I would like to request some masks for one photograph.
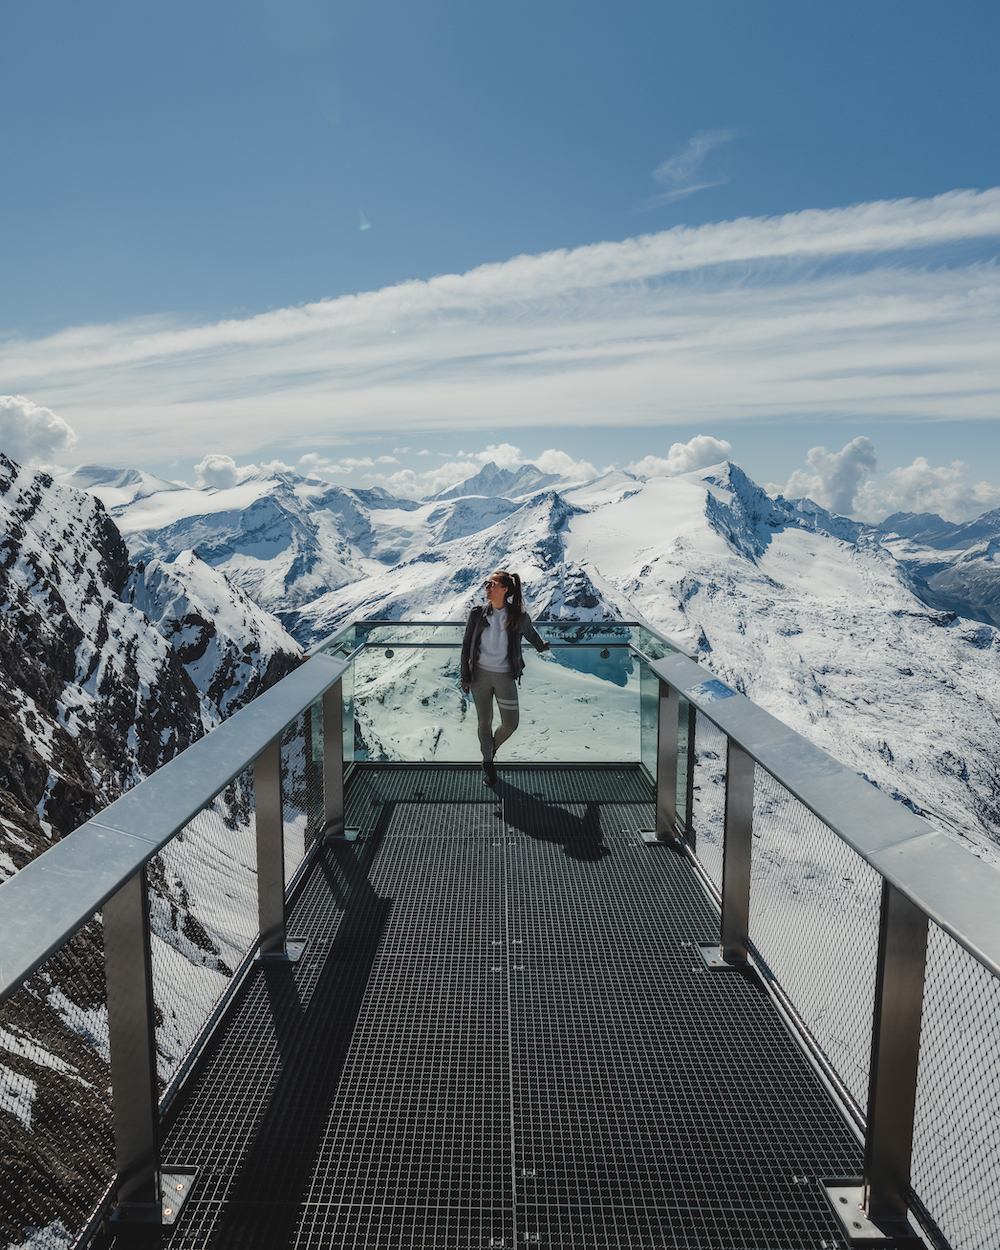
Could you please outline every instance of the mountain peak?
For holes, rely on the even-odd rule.
[[[562,481],[562,477],[557,474],[545,474],[533,464],[524,464],[515,470],[499,468],[494,462],[488,462],[477,474],[460,484],[432,496],[433,500],[447,500],[470,496],[503,497],[512,498],[535,493]]]

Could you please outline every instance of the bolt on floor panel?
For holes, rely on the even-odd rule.
[[[365,804],[378,809],[365,840],[325,846],[295,908],[291,931],[311,939],[301,963],[255,970],[215,1048],[203,1063],[167,1140],[165,1159],[200,1167],[195,1193],[164,1247],[477,1247],[522,1245],[710,1250],[796,1250],[843,1243],[818,1184],[819,1177],[857,1173],[861,1149],[754,978],[706,971],[696,945],[716,935],[719,921],[684,857],[637,836],[652,818],[651,790],[638,769],[503,769],[496,794],[469,800],[476,769],[400,770],[436,774],[444,799],[418,794],[387,767],[363,770]]]

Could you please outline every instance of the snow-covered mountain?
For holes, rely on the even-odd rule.
[[[502,565],[520,570],[536,619],[644,619],[692,649],[711,670],[850,766],[957,837],[970,839],[991,858],[1000,846],[1000,779],[996,764],[1000,718],[1000,637],[994,628],[931,607],[917,595],[911,575],[873,529],[828,513],[808,500],[771,499],[734,465],[725,464],[684,476],[643,481],[619,473],[561,494],[546,491],[477,533],[442,542],[378,576],[341,587],[299,610],[292,630],[301,638],[320,638],[353,617],[459,619],[476,597],[485,572]]]
[[[989,851],[1000,844],[1000,784],[995,763],[1000,712],[997,660],[1000,583],[990,583],[998,519],[991,514],[965,526],[949,526],[938,518],[892,518],[894,533],[832,515],[809,500],[771,499],[734,465],[724,464],[680,476],[648,479],[617,471],[587,483],[550,485],[524,498],[511,495],[528,481],[490,467],[444,497],[418,503],[281,473],[262,474],[227,490],[193,490],[135,475],[119,482],[91,467],[92,491],[105,496],[135,558],[168,558],[189,547],[259,604],[276,613],[299,643],[310,645],[353,617],[460,619],[476,599],[482,578],[497,565],[521,571],[533,616],[542,620],[646,620],[690,647],[714,671],[861,773],[954,833]],[[505,484],[510,494],[486,493]]]
[[[0,880],[171,758],[256,691],[300,663],[300,650],[274,619],[190,554],[169,565],[133,566],[121,536],[103,506],[91,494],[54,483],[48,475],[27,471],[0,455]],[[174,486],[138,476],[126,485],[159,493]]]
[[[878,527],[884,532],[883,543],[907,571],[920,598],[929,605],[1000,627],[1000,510],[994,510],[966,523],[948,523],[935,514],[893,514]]]
[[[485,465],[479,473],[463,482],[437,494],[435,498],[439,500],[455,499],[466,496],[504,497],[512,501],[551,487],[566,483],[559,474],[546,474],[530,463],[515,469],[502,469],[492,462]]]
[[[58,481],[90,491],[104,502],[136,560],[171,560],[183,551],[195,550],[204,562],[222,572],[263,607],[275,614],[290,610],[328,591],[370,575],[403,557],[411,537],[405,517],[419,506],[408,500],[397,499],[380,489],[350,490],[309,477],[264,471],[228,489],[190,488],[167,482],[162,489],[148,489],[153,481],[146,474],[134,492],[98,466],[84,466],[61,475]]]
[[[207,698],[214,714],[224,717],[243,706],[291,670],[299,649],[274,616],[262,609],[219,571],[210,567],[193,551],[183,551],[170,564],[160,560],[136,564],[121,592],[122,599],[136,607],[171,645],[197,687]]]

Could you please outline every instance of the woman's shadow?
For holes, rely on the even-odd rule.
[[[502,803],[504,820],[512,830],[518,831],[536,840],[561,845],[567,857],[585,862],[595,862],[610,854],[610,849],[604,844],[601,826],[601,803],[593,800],[575,803],[571,801],[547,801],[540,792],[529,792],[504,780],[501,772],[496,792]],[[575,809],[583,809],[580,815]]]

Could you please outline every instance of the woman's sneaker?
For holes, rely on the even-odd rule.
[[[495,785],[497,781],[497,774],[493,762],[484,760],[483,763],[483,784],[491,787]]]

